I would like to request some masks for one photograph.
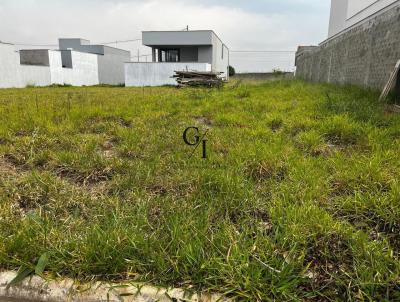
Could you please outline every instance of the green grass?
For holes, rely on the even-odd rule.
[[[0,268],[15,269],[22,265],[35,265],[42,254],[47,252],[50,260],[46,268],[48,276],[63,276],[86,280],[135,280],[163,286],[177,286],[222,293],[240,300],[257,301],[335,301],[339,300],[388,301],[400,300],[400,159],[400,116],[385,111],[385,106],[377,101],[378,93],[355,88],[291,81],[277,81],[265,83],[233,83],[219,90],[160,88],[59,87],[0,90]],[[182,134],[188,125],[208,129],[209,158],[202,161],[200,149],[190,158],[191,147],[184,145]]]

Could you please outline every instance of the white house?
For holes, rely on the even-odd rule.
[[[331,0],[331,12],[328,37],[317,46],[299,46],[296,55],[296,76],[307,80],[343,84],[350,84],[382,90],[385,86],[400,58],[400,0]],[[397,88],[400,94],[400,73],[398,73]]]
[[[390,9],[400,1],[397,0],[331,0],[331,12],[329,26],[329,32],[328,37],[331,38],[354,26],[379,13],[382,13],[386,10]]]
[[[79,52],[71,50],[63,51],[42,49],[24,50],[16,51],[13,44],[0,43],[0,88],[22,88],[30,85],[35,86],[49,86],[55,84],[67,84],[76,86],[91,85],[95,85],[99,84],[97,59],[97,55]],[[63,67],[62,58],[62,53],[70,58],[71,65],[67,67]]]
[[[200,30],[198,31],[146,31],[142,33],[142,37],[143,45],[150,47],[152,52],[152,62],[130,62],[125,64],[125,86],[147,86],[176,85],[176,81],[172,77],[175,71],[191,70],[198,71],[207,71],[220,72],[223,79],[229,79],[229,49],[215,33],[211,30]]]
[[[124,63],[130,60],[130,53],[131,52],[102,45],[91,45],[88,40],[76,39],[60,39],[60,49],[56,50],[42,49],[25,49],[17,51],[14,45],[0,42],[0,88],[18,88],[25,87],[29,85],[36,86],[48,86],[56,84],[63,85],[65,84],[75,86],[88,86],[102,84],[119,85],[124,84],[125,79],[124,68]]]
[[[117,85],[121,85],[125,83],[124,70],[124,63],[130,61],[130,52],[125,50],[103,45],[96,45],[90,44],[90,40],[69,38],[67,39],[59,39],[59,49],[63,51],[62,54],[63,61],[66,65],[71,63],[68,57],[68,52],[63,52],[66,50],[74,50],[83,53],[93,54],[97,55],[98,74],[99,82],[100,84]]]

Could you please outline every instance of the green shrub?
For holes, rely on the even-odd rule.
[[[229,66],[229,75],[230,77],[235,76],[236,72],[234,67],[233,66]]]

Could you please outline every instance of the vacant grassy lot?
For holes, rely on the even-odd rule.
[[[356,88],[304,83],[297,81],[279,81],[267,83],[233,83],[221,90],[158,88],[34,88],[0,91],[0,268],[13,270],[23,264],[32,266],[45,251],[50,259],[46,269],[49,275],[88,279],[145,281],[151,284],[188,287],[197,290],[217,291],[242,300],[359,300],[400,301],[400,116],[387,111],[377,100],[377,94]],[[200,149],[190,158],[192,148],[184,144],[182,134],[185,128],[192,125],[208,131],[209,158],[202,161]]]

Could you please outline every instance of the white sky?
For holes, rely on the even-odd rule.
[[[330,0],[220,0],[110,0],[0,0],[0,40],[13,43],[56,44],[59,37],[79,37],[91,40],[93,43],[141,38],[141,30],[180,30],[189,25],[189,29],[213,29],[231,50],[295,50],[298,45],[317,44],[326,38],[328,29]],[[292,54],[247,53],[231,53],[231,63],[240,71],[266,71],[273,68],[290,69],[294,59]],[[150,53],[148,49],[141,47],[139,42],[117,44],[119,47],[131,50],[134,57],[140,49],[141,55]]]

